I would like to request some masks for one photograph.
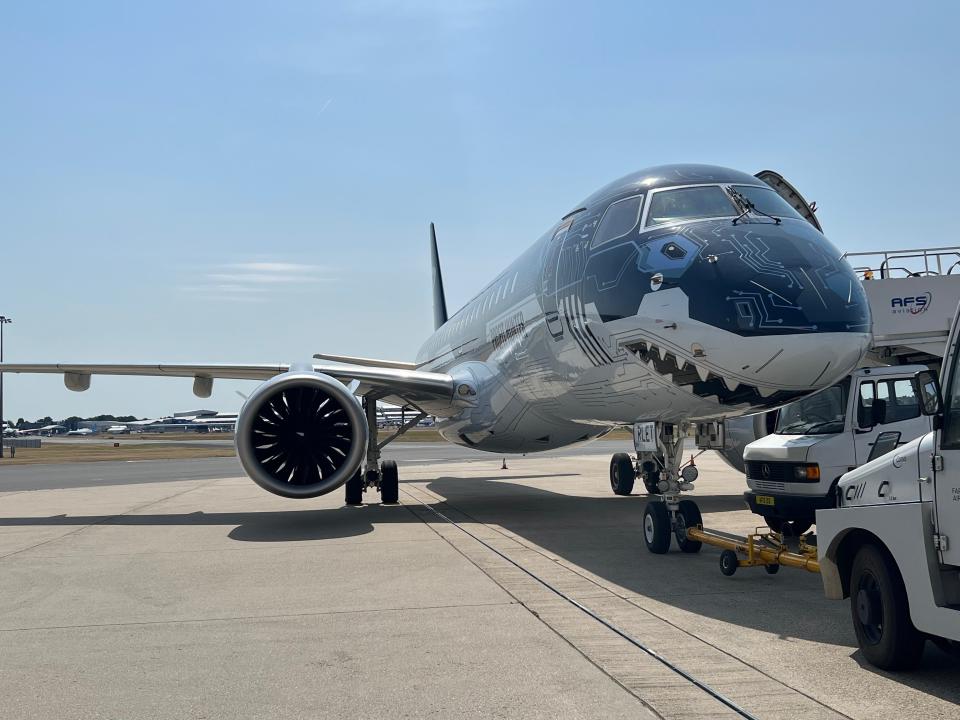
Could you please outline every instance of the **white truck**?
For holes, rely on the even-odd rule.
[[[861,651],[868,661],[884,670],[907,669],[917,665],[928,637],[949,651],[960,649],[960,356],[958,324],[955,318],[942,373],[945,391],[942,395],[937,375],[927,369],[916,373],[913,389],[923,414],[930,417],[932,430],[842,476],[836,492],[838,507],[816,511],[818,557],[825,594],[830,599],[849,598],[853,623]]]
[[[743,495],[751,510],[764,517],[771,530],[794,535],[802,534],[814,523],[816,510],[835,507],[835,489],[841,475],[865,463],[880,436],[887,443],[903,444],[929,431],[929,419],[922,414],[912,381],[917,371],[939,367],[953,316],[960,298],[960,248],[952,247],[848,255],[848,259],[865,258],[874,264],[857,268],[871,305],[873,342],[863,367],[834,386],[786,406],[779,411],[772,433],[745,445],[742,457],[749,490]]]
[[[910,365],[859,369],[834,386],[790,404],[780,410],[774,432],[745,446],[744,461],[748,487],[744,497],[753,512],[762,516],[772,530],[798,536],[814,525],[816,510],[834,506],[835,490],[841,475],[866,462],[880,433],[896,433],[896,442],[912,440],[930,429],[929,419],[922,415],[912,378],[927,366]]]

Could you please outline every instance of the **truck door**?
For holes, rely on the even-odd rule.
[[[856,420],[857,428],[854,433],[857,465],[865,463],[880,432],[900,432],[900,444],[904,444],[929,431],[929,419],[920,412],[919,402],[909,376],[879,376],[874,378],[862,380],[859,387]]]
[[[855,461],[856,466],[863,465],[869,455],[878,432],[873,420],[874,404],[876,397],[876,385],[872,379],[861,379],[854,396],[855,410],[852,416],[853,435],[855,451]]]
[[[951,565],[960,565],[960,365],[958,361],[957,324],[955,319],[953,332],[949,343],[945,367],[949,376],[944,377],[944,407],[943,427],[939,433],[937,452],[942,458],[942,469],[934,473],[935,532],[942,537],[946,535],[946,550],[941,543],[941,562]],[[921,473],[926,470],[921,459]]]

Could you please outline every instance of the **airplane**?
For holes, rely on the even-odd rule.
[[[72,430],[67,432],[65,436],[81,437],[88,436],[94,434],[93,430],[89,428],[79,428],[81,429]]]
[[[682,462],[683,437],[688,423],[754,414],[832,385],[856,367],[869,344],[871,319],[865,294],[852,269],[822,233],[813,209],[783,177],[771,170],[753,175],[717,166],[680,164],[648,168],[613,181],[564,213],[541,237],[458,311],[448,317],[435,230],[430,226],[435,330],[412,361],[383,360],[317,353],[320,363],[262,364],[2,364],[0,372],[61,373],[69,390],[88,390],[92,374],[194,377],[194,394],[209,398],[215,378],[263,380],[247,398],[236,421],[235,446],[244,471],[261,487],[285,498],[312,498],[345,487],[347,505],[362,504],[365,490],[376,488],[385,504],[399,501],[397,463],[381,459],[382,448],[425,416],[437,416],[439,433],[450,442],[496,453],[527,453],[586,442],[624,425],[653,422],[635,458],[620,452],[611,459],[611,487],[629,493],[638,475],[651,495],[643,517],[644,541],[652,552],[667,552],[673,532],[681,551],[696,552],[700,544],[686,538],[685,528],[699,522],[699,508],[681,494],[691,488],[696,471]],[[390,437],[379,439],[376,401],[413,407],[418,411]]]
[[[20,435],[34,435],[49,436],[66,433],[66,426],[54,424],[53,425],[49,425],[38,428],[29,429],[20,431]]]

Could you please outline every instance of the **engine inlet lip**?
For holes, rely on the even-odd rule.
[[[295,499],[303,499],[315,497],[331,492],[344,484],[360,466],[368,441],[367,422],[359,402],[341,382],[325,374],[305,372],[288,372],[276,376],[258,386],[245,402],[238,416],[235,432],[235,445],[238,457],[245,472],[255,483],[273,494]],[[308,485],[294,485],[277,480],[264,469],[255,456],[252,440],[252,426],[263,403],[277,393],[287,388],[305,384],[318,386],[342,406],[349,419],[351,428],[351,444],[350,449],[342,465],[336,472],[319,483]]]

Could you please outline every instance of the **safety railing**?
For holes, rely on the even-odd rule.
[[[915,277],[929,275],[941,275],[960,274],[960,246],[947,246],[941,247],[898,250],[857,252],[844,253],[842,258],[848,260],[859,275],[866,279],[900,277]]]

